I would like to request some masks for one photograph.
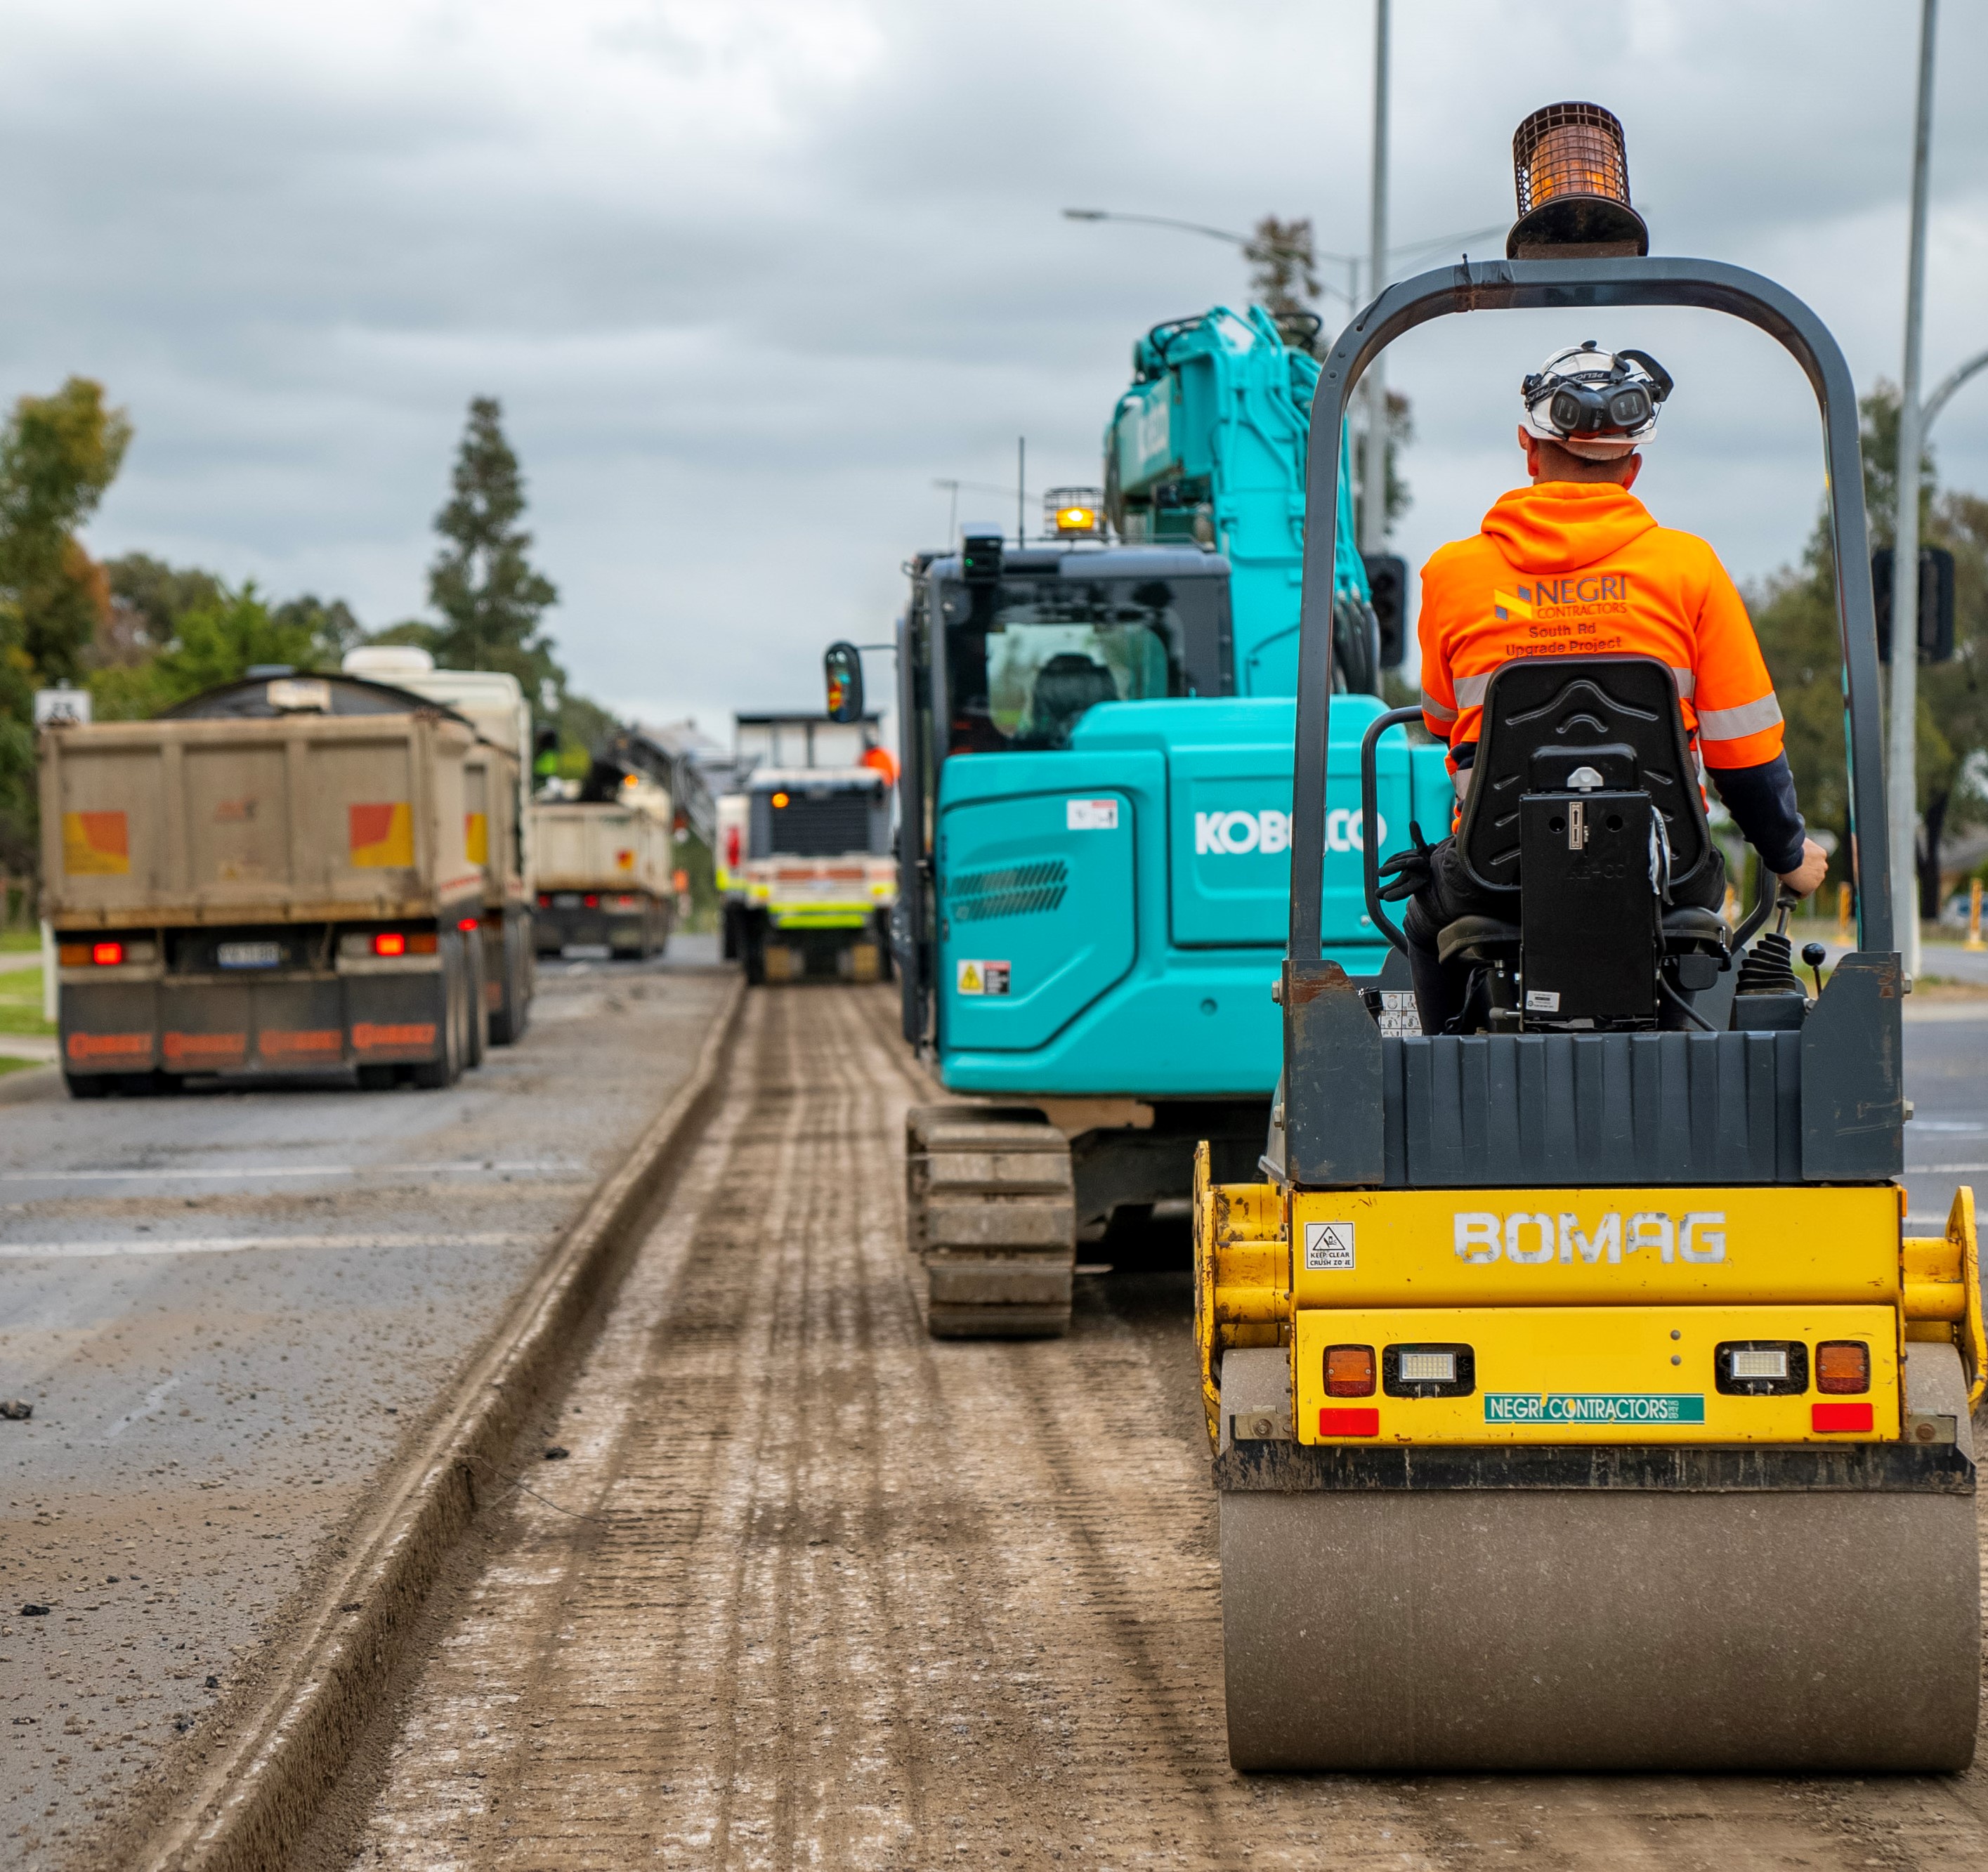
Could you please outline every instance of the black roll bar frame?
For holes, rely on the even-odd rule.
[[[1794,356],[1814,390],[1823,420],[1830,523],[1844,671],[1845,745],[1849,769],[1851,863],[1856,880],[1860,951],[1882,953],[1894,950],[1878,692],[1876,627],[1863,495],[1858,406],[1853,381],[1839,346],[1813,309],[1763,275],[1725,263],[1685,258],[1462,262],[1392,286],[1348,323],[1320,370],[1310,424],[1293,785],[1288,967],[1297,970],[1320,962],[1328,736],[1332,681],[1332,603],[1341,429],[1354,390],[1371,362],[1396,338],[1440,316],[1481,310],[1686,306],[1724,313],[1765,331]],[[1371,873],[1381,854],[1370,851],[1365,861]]]

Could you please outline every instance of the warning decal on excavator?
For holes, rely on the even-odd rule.
[[[1304,1226],[1304,1265],[1310,1270],[1350,1271],[1355,1268],[1354,1223],[1344,1220],[1320,1222],[1307,1222]]]
[[[1114,798],[1089,799],[1070,799],[1067,801],[1066,830],[1073,831],[1090,830],[1116,830],[1118,827],[1118,801]]]
[[[962,959],[956,965],[956,989],[960,995],[1006,996],[1010,992],[1011,965],[1007,961]]]

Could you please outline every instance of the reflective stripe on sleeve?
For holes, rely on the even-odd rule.
[[[1419,704],[1422,711],[1430,720],[1445,723],[1452,723],[1459,718],[1456,709],[1445,707],[1432,698],[1425,690],[1420,694]]]
[[[1694,694],[1696,685],[1696,674],[1692,669],[1669,666],[1681,699],[1691,699]]]
[[[1459,708],[1482,707],[1491,678],[1490,673],[1456,677],[1453,685]]]
[[[1700,736],[1712,740],[1729,740],[1762,732],[1781,723],[1783,718],[1777,697],[1772,692],[1756,701],[1732,708],[1697,711]]]

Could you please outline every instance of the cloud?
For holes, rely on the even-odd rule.
[[[1029,437],[1031,485],[1090,481],[1133,338],[1151,323],[1242,296],[1242,265],[1220,243],[1148,228],[1067,223],[1057,211],[1079,203],[1245,228],[1264,211],[1312,215],[1328,250],[1365,245],[1371,7],[1363,0],[923,5],[910,0],[595,0],[265,7],[224,0],[167,16],[132,0],[17,0],[0,86],[0,238],[9,258],[10,390],[46,389],[72,370],[99,377],[133,414],[138,440],[93,534],[100,551],[141,548],[289,590],[343,593],[375,623],[418,612],[449,461],[469,395],[498,394],[529,478],[539,559],[563,593],[553,623],[563,657],[591,694],[657,715],[813,701],[823,642],[882,636],[901,597],[901,559],[945,530],[944,476],[1009,482],[1017,434]],[[1798,20],[1770,0],[1644,0],[1586,11],[1580,66],[1628,126],[1633,179],[1659,247],[1752,265],[1811,300],[1843,341],[1860,385],[1898,370],[1916,8],[1906,0],[1812,0]],[[1680,378],[1643,487],[1662,517],[1711,537],[1743,577],[1797,553],[1821,488],[1817,427],[1806,385],[1758,335],[1679,315],[1597,323],[1531,315],[1425,329],[1390,355],[1389,379],[1415,402],[1415,505],[1398,542],[1413,559],[1470,525],[1513,475],[1515,378],[1567,333],[1647,343]],[[1510,130],[1560,80],[1541,75],[1537,9],[1515,1],[1408,0],[1395,8],[1392,228],[1402,243],[1509,218]],[[1988,121],[1965,108],[1964,74],[1982,69],[1988,22],[1951,8],[1944,19],[1926,348],[1932,377],[1988,342]],[[1941,422],[1942,470],[1959,485],[1988,484],[1988,398],[1964,392]]]

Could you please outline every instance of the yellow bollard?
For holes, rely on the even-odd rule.
[[[1837,941],[1845,945],[1853,945],[1855,939],[1851,924],[1852,889],[1848,881],[1839,884],[1838,891]]]
[[[1983,887],[1982,880],[1978,877],[1970,881],[1968,932],[1964,946],[1966,950],[1979,951],[1988,948],[1988,943],[1984,942],[1982,933],[1982,909]]]

